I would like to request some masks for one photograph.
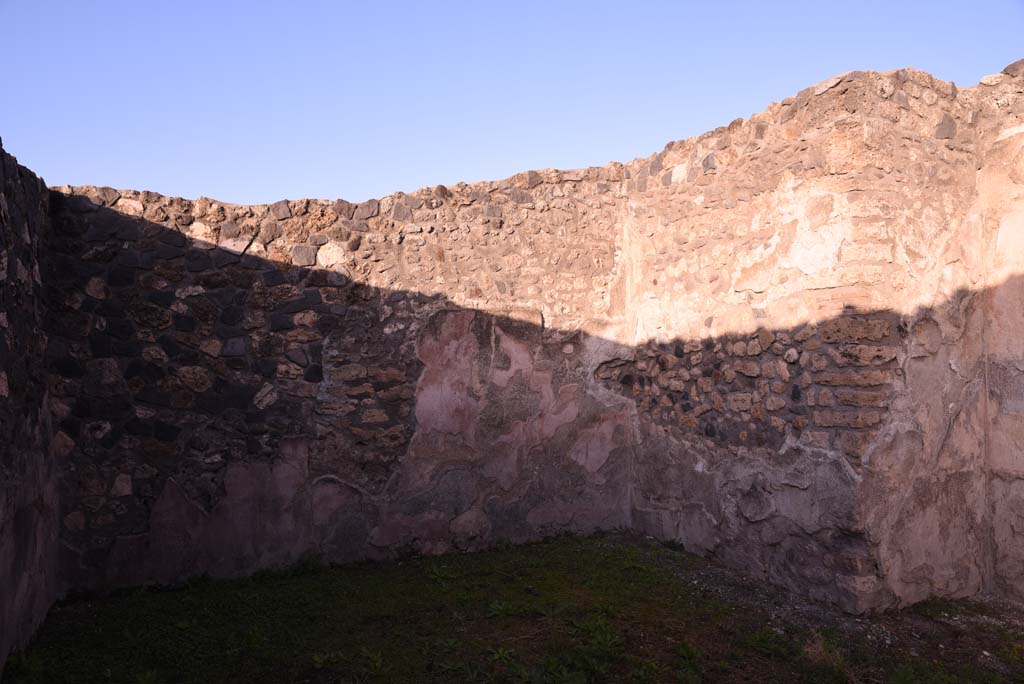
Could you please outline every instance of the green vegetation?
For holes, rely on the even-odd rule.
[[[717,682],[852,683],[1024,682],[1024,632],[975,604],[945,601],[866,621],[816,607],[791,615],[781,594],[749,590],[756,585],[675,549],[616,535],[586,538],[564,537],[537,544],[476,554],[332,567],[309,565],[234,581],[196,580],[179,589],[138,589],[95,600],[77,600],[55,607],[31,648],[9,660],[3,683],[301,683],[446,682],[585,684],[599,682],[708,684]]]

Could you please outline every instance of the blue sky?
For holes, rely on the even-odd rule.
[[[6,149],[52,184],[90,183],[249,203],[303,197],[361,199],[433,184],[501,178],[529,168],[586,166],[651,154],[672,140],[688,137],[752,113],[831,75],[853,69],[889,69],[912,65],[966,87],[1024,55],[1024,0],[904,2],[741,2],[545,1],[489,2],[343,2],[196,0],[0,0],[0,40],[5,68],[0,90],[0,133]]]

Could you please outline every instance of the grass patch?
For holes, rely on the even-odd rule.
[[[462,682],[529,684],[776,682],[786,683],[1014,682],[1024,680],[1023,635],[1004,626],[989,633],[992,668],[983,661],[964,663],[964,649],[925,644],[880,649],[869,631],[843,632],[849,618],[836,615],[837,627],[811,628],[779,619],[771,610],[708,578],[707,564],[679,550],[610,534],[587,538],[562,537],[538,544],[481,553],[332,567],[310,562],[283,572],[265,572],[244,580],[196,580],[179,589],[136,589],[93,600],[75,600],[55,606],[30,649],[9,659],[2,684],[122,683],[135,684],[281,682],[285,683]],[[949,602],[912,613],[917,621],[955,614],[961,604]]]

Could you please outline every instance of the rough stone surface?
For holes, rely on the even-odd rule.
[[[530,171],[502,181],[440,186],[363,202],[304,200],[248,207],[91,186],[55,188],[35,223],[5,219],[5,236],[21,225],[48,244],[41,263],[10,257],[0,264],[5,308],[18,281],[35,273],[46,290],[47,382],[22,383],[5,355],[0,398],[51,411],[54,425],[39,420],[38,440],[59,450],[62,591],[179,580],[203,572],[224,577],[287,564],[312,551],[334,561],[479,548],[557,533],[626,527],[642,531],[853,611],[876,610],[933,596],[964,596],[984,591],[1024,599],[1024,280],[1024,78],[1012,70],[975,88],[961,89],[918,71],[855,72],[830,79],[755,115],[631,162],[590,169]],[[23,358],[43,339],[22,330],[16,346]],[[20,617],[19,642],[34,619]],[[34,615],[27,606],[3,614]]]
[[[23,645],[45,615],[57,592],[57,540],[60,527],[57,472],[70,448],[66,434],[54,441],[48,404],[46,371],[46,338],[43,333],[45,308],[39,260],[46,255],[45,237],[49,220],[49,196],[43,182],[0,149],[0,667],[10,651]]]

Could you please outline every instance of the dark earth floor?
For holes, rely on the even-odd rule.
[[[337,567],[308,566],[242,580],[194,582],[175,590],[138,589],[96,600],[69,601],[54,607],[31,648],[9,660],[2,683],[118,682],[143,683],[513,682],[534,683],[638,682],[732,682],[944,684],[954,682],[1024,682],[1024,613],[1017,607],[995,603],[935,601],[875,618],[855,618],[800,600],[675,549],[629,536],[607,535],[588,538],[564,537],[537,544],[481,553]]]

